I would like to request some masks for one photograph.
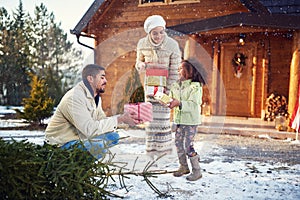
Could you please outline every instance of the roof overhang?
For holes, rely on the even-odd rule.
[[[84,28],[86,28],[88,24],[91,20],[92,18],[98,10],[105,0],[95,0],[88,10],[77,24],[73,30],[70,30],[70,33],[75,35],[77,36],[81,35],[81,31],[82,32]]]
[[[300,16],[289,15],[277,14],[269,14],[263,13],[265,14],[251,13],[237,13],[229,15],[205,19],[191,22],[172,26],[167,28],[186,34],[198,33],[233,27],[251,26],[256,28],[259,27],[263,28],[280,29],[296,30],[300,30]]]

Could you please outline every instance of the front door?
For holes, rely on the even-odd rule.
[[[254,45],[249,43],[242,46],[238,46],[235,42],[235,44],[223,44],[221,47],[221,66],[220,70],[222,79],[224,86],[224,90],[220,92],[222,96],[227,100],[221,103],[223,108],[226,109],[224,113],[228,116],[251,116],[251,106],[253,102],[251,102],[253,82],[252,68],[253,66],[253,58],[255,54],[256,49]],[[233,63],[233,59],[236,61]]]

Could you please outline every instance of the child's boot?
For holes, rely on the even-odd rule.
[[[186,174],[190,173],[190,171],[188,167],[187,159],[185,154],[183,154],[179,156],[179,161],[180,165],[179,169],[175,172],[174,171],[173,176],[178,177],[182,176]]]
[[[190,161],[192,166],[192,173],[185,178],[190,181],[195,181],[201,178],[202,177],[200,165],[199,162],[200,164],[200,157],[199,155],[195,155],[197,156],[190,157]]]

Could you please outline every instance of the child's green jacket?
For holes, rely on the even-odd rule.
[[[178,81],[172,84],[169,95],[172,98],[179,100],[181,103],[181,107],[175,107],[174,110],[174,120],[175,124],[194,125],[202,124],[201,123],[201,115],[202,93],[202,87],[199,82],[192,82],[190,78],[189,80],[182,81]]]

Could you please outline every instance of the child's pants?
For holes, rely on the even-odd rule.
[[[197,125],[177,125],[176,129],[175,138],[175,142],[176,148],[178,153],[187,155],[190,157],[197,153],[196,152],[194,148],[194,138],[196,134],[197,130]]]

